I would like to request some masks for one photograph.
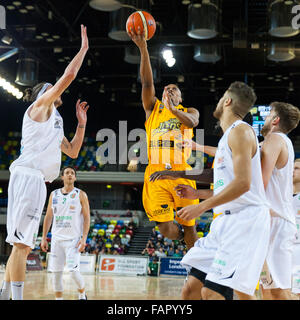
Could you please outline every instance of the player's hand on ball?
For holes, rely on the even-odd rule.
[[[188,185],[179,184],[173,189],[175,190],[178,197],[187,199],[196,200],[194,199],[199,199],[198,190],[195,189]]]
[[[192,205],[185,207],[181,209],[177,212],[178,217],[184,220],[188,221],[197,218],[205,211],[201,210],[201,204],[196,204],[198,205]]]
[[[145,35],[144,31],[142,32],[140,27],[138,27],[138,29],[137,34],[131,27],[128,33],[129,36],[135,44],[140,48],[147,45],[145,37]]]

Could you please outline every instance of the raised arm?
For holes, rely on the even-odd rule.
[[[76,77],[79,70],[81,66],[85,56],[88,50],[88,40],[86,27],[81,24],[81,39],[82,37],[81,49],[69,64],[61,78],[57,81],[55,85],[48,90],[35,102],[34,107],[43,107],[41,106],[49,107],[57,100],[68,87]]]
[[[145,35],[140,31],[139,27],[137,34],[131,28],[128,33],[133,42],[136,44],[140,51],[141,58],[140,63],[140,72],[142,88],[142,99],[143,107],[145,111],[146,115],[146,119],[148,119],[154,107],[155,103],[157,99],[155,96],[155,89],[154,85],[152,69],[148,50],[147,46],[147,42],[145,39]]]
[[[80,100],[78,100],[76,106],[76,116],[78,120],[78,124],[77,127],[76,132],[71,142],[68,141],[66,137],[64,137],[61,146],[61,151],[70,157],[74,159],[77,158],[82,145],[85,133],[85,129],[87,121],[87,114],[86,114],[89,107],[86,102],[84,102],[80,103]]]
[[[40,247],[41,247],[42,251],[47,252],[48,248],[47,235],[50,229],[52,222],[53,218],[52,201],[52,192],[50,195],[47,209],[43,224],[42,239]]]

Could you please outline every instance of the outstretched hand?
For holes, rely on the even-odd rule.
[[[89,46],[87,34],[87,30],[86,26],[82,25],[81,26],[81,38],[82,42],[81,45],[81,49],[88,50],[89,48]]]
[[[84,101],[85,102],[80,102],[80,100],[79,98],[76,104],[76,116],[78,120],[78,124],[80,125],[84,125],[85,127],[87,120],[87,111],[89,108],[89,107],[88,103]]]
[[[129,31],[127,32],[132,41],[140,48],[142,48],[146,46],[147,44],[145,37],[145,32],[143,31],[142,33],[140,26],[138,26],[138,30],[136,33],[131,26]]]

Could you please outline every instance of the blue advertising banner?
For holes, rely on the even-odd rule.
[[[186,276],[187,274],[186,269],[181,266],[180,264],[181,258],[177,258],[167,257],[165,258],[160,258],[160,275],[179,275]]]

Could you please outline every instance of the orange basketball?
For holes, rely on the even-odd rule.
[[[145,11],[136,11],[129,16],[126,23],[126,29],[128,33],[132,27],[133,32],[137,33],[138,32],[138,28],[139,26],[142,33],[145,29],[145,39],[148,40],[152,38],[155,33],[156,29],[156,23],[152,15],[149,13]]]

